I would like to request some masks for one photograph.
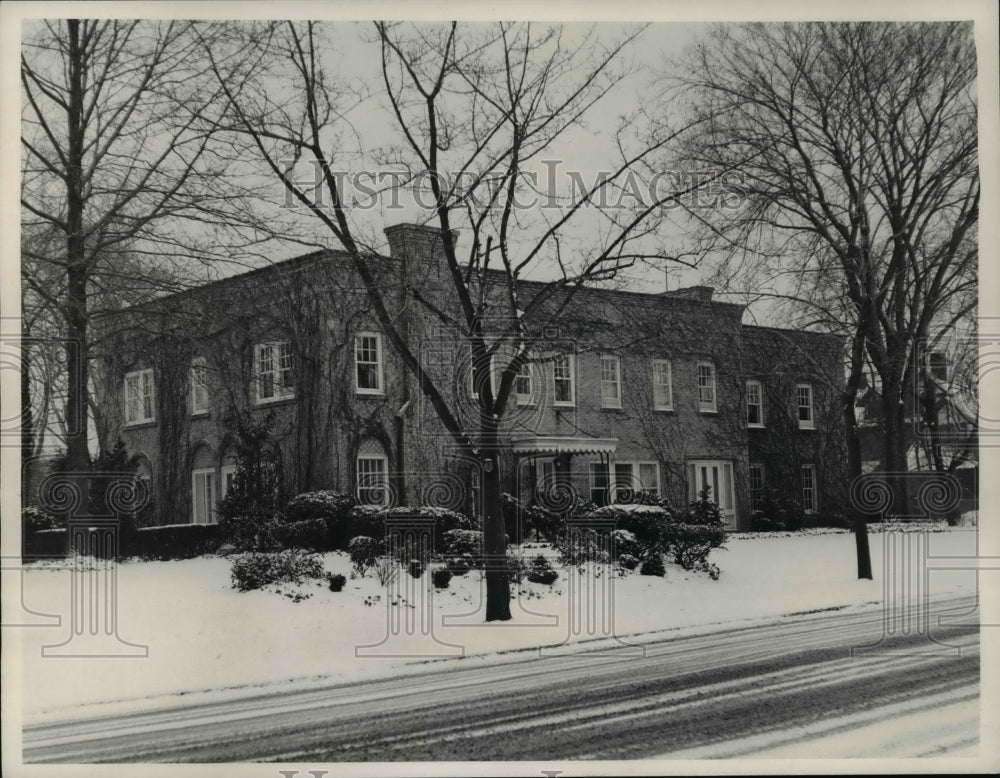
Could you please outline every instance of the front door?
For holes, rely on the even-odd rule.
[[[709,489],[709,499],[718,504],[721,518],[727,529],[736,529],[737,521],[734,490],[733,467],[732,462],[723,460],[696,460],[688,462],[688,482],[689,500],[693,501],[698,499],[698,494],[704,490],[707,485]]]

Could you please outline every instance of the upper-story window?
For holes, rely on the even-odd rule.
[[[943,383],[948,381],[949,362],[946,354],[941,351],[932,351],[927,354],[925,358],[926,366],[931,376],[938,381]]]
[[[155,395],[154,377],[152,368],[126,374],[124,387],[125,391],[125,424],[133,424],[154,421]]]
[[[654,410],[673,410],[672,395],[672,373],[671,362],[667,360],[653,360],[652,365],[653,397],[653,404]]]
[[[807,384],[797,384],[796,389],[797,413],[798,423],[799,429],[815,429],[813,401],[813,393],[811,385]]]
[[[190,387],[191,413],[195,415],[209,412],[209,397],[207,379],[207,367],[206,360],[200,356],[191,361],[190,376]]]
[[[757,380],[750,380],[746,382],[746,392],[747,422],[749,427],[764,427],[763,406],[763,395],[761,382]]]
[[[472,353],[472,347],[470,346],[469,394],[472,399],[478,401],[479,395],[480,381],[489,381],[489,389],[491,396],[496,397],[497,387],[498,383],[495,376],[496,365],[495,354],[489,354],[488,358],[483,360],[489,366],[481,370],[481,365],[477,363]]]
[[[613,355],[601,355],[601,407],[620,409],[622,405],[621,376],[620,358]]]
[[[381,334],[363,331],[355,336],[355,369],[356,391],[360,394],[384,394],[384,378]]]
[[[552,359],[554,390],[554,406],[575,406],[575,383],[574,379],[575,367],[574,354],[558,354]]]
[[[281,341],[257,344],[255,352],[255,369],[257,396],[257,402],[267,402],[294,397],[293,353],[290,341]]]
[[[697,366],[699,406],[699,411],[704,412],[716,412],[717,408],[716,397],[716,381],[714,364],[710,362],[700,362]]]
[[[534,362],[525,361],[520,367],[519,371],[515,376],[513,389],[517,405],[521,406],[534,404],[535,400],[534,395]]]

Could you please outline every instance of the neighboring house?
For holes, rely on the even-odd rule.
[[[230,486],[236,466],[227,418],[232,408],[273,415],[273,434],[290,494],[323,488],[352,492],[364,501],[440,505],[473,512],[479,497],[476,463],[463,459],[384,335],[347,254],[319,251],[121,312],[98,371],[115,401],[103,408],[109,442],[121,436],[153,493],[158,523],[214,522],[215,506]],[[499,463],[506,491],[558,509],[572,496],[600,503],[625,499],[636,490],[661,495],[681,506],[708,485],[729,528],[747,528],[753,501],[765,487],[783,492],[813,512],[842,512],[846,491],[839,402],[843,381],[841,341],[833,336],[742,325],[743,306],[713,300],[710,287],[693,287],[653,295],[589,287],[551,301],[551,317],[532,335],[532,361],[521,371],[503,421],[504,459]],[[482,378],[471,368],[467,342],[431,312],[454,305],[438,231],[412,224],[387,228],[390,257],[372,257],[382,290],[426,370],[448,389],[446,398],[472,430],[479,416],[471,386]],[[481,291],[487,296],[502,293],[499,277],[486,272]]]

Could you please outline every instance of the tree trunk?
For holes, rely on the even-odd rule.
[[[483,450],[485,465],[482,472],[483,484],[483,519],[484,549],[486,561],[486,622],[511,620],[510,603],[510,591],[506,561],[506,549],[505,526],[501,503],[501,485],[498,446],[494,445]]]
[[[67,451],[66,468],[70,473],[85,474],[89,469],[87,409],[88,370],[87,347],[87,274],[83,227],[84,197],[82,176],[84,140],[83,134],[84,112],[83,98],[84,92],[83,56],[79,36],[79,20],[71,19],[67,21],[69,37],[69,84],[66,202],[67,299],[66,304],[67,393],[66,400]]]
[[[858,434],[854,398],[845,394],[844,411],[845,430],[848,456],[848,474],[850,481],[860,477],[862,469],[860,438]],[[857,579],[873,580],[870,551],[867,529],[867,517],[852,505],[851,510],[851,518],[855,538],[857,562]]]

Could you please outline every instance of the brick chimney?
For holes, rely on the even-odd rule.
[[[436,226],[402,223],[384,228],[384,232],[389,244],[390,256],[411,267],[416,263],[432,261],[434,265],[443,266],[445,262],[445,257],[442,231]],[[457,243],[458,230],[451,230],[452,243]]]

